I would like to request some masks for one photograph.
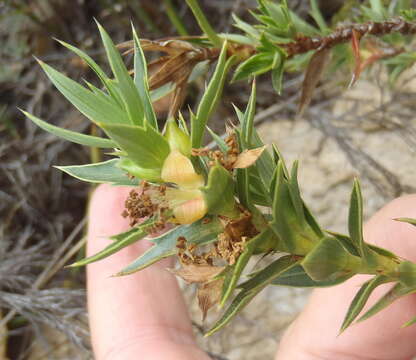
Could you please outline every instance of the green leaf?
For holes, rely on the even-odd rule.
[[[277,278],[272,282],[272,285],[277,285],[284,286],[312,288],[321,287],[327,287],[336,285],[341,283],[347,280],[353,276],[353,274],[346,275],[332,280],[320,281],[316,281],[311,278],[305,271],[301,265],[296,265],[283,273]]]
[[[175,87],[173,83],[171,82],[169,82],[151,91],[150,92],[151,101],[154,102],[161,99],[175,90]]]
[[[119,160],[117,159],[112,159],[104,162],[83,165],[61,166],[54,166],[58,169],[65,172],[70,175],[81,180],[94,183],[107,183],[120,185],[137,186],[138,182],[137,179],[130,179],[126,173],[119,168],[118,168],[117,164]]]
[[[273,53],[260,53],[252,56],[239,65],[235,71],[232,81],[233,82],[245,79],[252,76],[256,76],[262,74],[271,70],[273,66]]]
[[[224,42],[215,71],[199,104],[196,115],[191,117],[191,133],[192,147],[197,148],[201,147],[203,139],[204,132],[209,118],[215,109],[221,96],[226,76],[235,58],[231,56],[228,60],[226,59],[227,53],[227,43]]]
[[[305,21],[295,13],[294,12],[290,12],[291,18],[292,20],[297,33],[302,35],[305,36],[312,36],[319,35],[319,31],[313,26],[312,26]]]
[[[237,194],[239,201],[245,208],[249,208],[251,205],[252,200],[250,195],[249,186],[249,182],[248,169],[236,169],[236,186]]]
[[[207,333],[206,336],[209,336],[221,329],[223,327],[255,297],[263,288],[269,284],[282,273],[297,264],[297,260],[291,256],[284,256],[275,261],[260,271],[251,279],[241,285],[242,290],[239,293],[233,300],[222,316]]]
[[[403,284],[408,287],[416,287],[416,264],[413,263],[409,261],[405,261],[401,262],[397,269],[399,281]]]
[[[357,322],[363,321],[373,316],[390,305],[391,304],[398,299],[402,297],[416,292],[416,287],[410,288],[398,282],[398,283],[379,299],[366,313],[357,320]]]
[[[235,23],[232,25],[246,33],[248,35],[253,39],[258,40],[260,37],[260,33],[256,28],[244,21],[239,18],[236,14],[232,13],[232,17]]]
[[[144,180],[152,182],[162,182],[161,175],[161,169],[157,169],[143,168],[137,165],[135,162],[128,158],[122,157],[117,164],[117,168],[118,167],[130,175],[134,176],[138,180]]]
[[[293,254],[302,255],[306,255],[311,249],[316,241],[316,235],[315,233],[306,222],[304,222],[299,218],[292,200],[288,180],[284,178],[284,172],[282,163],[279,160],[275,185],[273,204],[272,208],[273,214],[273,220],[270,225],[273,230],[281,240],[281,244],[282,248],[280,250],[289,252]]]
[[[241,132],[244,140],[243,144],[247,146],[245,146],[240,150],[244,150],[247,148],[251,149],[253,145],[252,142],[254,123],[254,119],[256,108],[256,83],[253,79],[251,93],[248,104],[243,116],[241,124]]]
[[[164,258],[174,255],[177,251],[176,245],[178,237],[185,237],[188,243],[203,244],[210,240],[223,230],[223,228],[219,220],[214,218],[215,219],[206,225],[202,220],[192,224],[179,226],[155,238],[148,239],[155,244],[139,257],[126,267],[119,272],[117,276],[127,275],[138,271]]]
[[[297,176],[298,178],[298,161],[295,161],[293,164],[290,178],[288,183],[289,189],[290,194],[292,201],[294,207],[298,218],[301,222],[305,222],[305,215],[304,210],[303,201],[300,194],[299,186]]]
[[[272,71],[272,84],[274,89],[278,95],[281,95],[283,86],[282,83],[283,79],[284,67],[285,61],[282,59],[279,63],[279,65],[273,68]]]
[[[95,123],[101,122],[106,123],[123,123],[127,124],[131,122],[122,109],[113,103],[113,99],[109,98],[106,100],[100,96],[96,95],[82,86],[41,61],[37,60],[46,74],[59,91],[83,114],[88,118]]]
[[[147,68],[146,60],[142,49],[140,45],[140,41],[138,36],[132,24],[132,29],[134,44],[134,83],[138,90],[141,101],[142,102],[146,119],[149,123],[152,126],[156,129],[158,128],[157,119],[153,107],[152,102],[149,91]]]
[[[327,33],[329,29],[325,21],[319,8],[319,6],[316,0],[310,0],[310,5],[311,9],[310,14],[315,21],[316,23],[319,27],[322,33],[326,34]]]
[[[394,219],[394,220],[407,223],[410,224],[414,226],[416,226],[416,219],[410,218],[398,218]]]
[[[370,2],[371,8],[377,15],[377,19],[373,19],[375,20],[382,21],[386,19],[388,15],[385,7],[384,6],[382,1],[380,0],[369,0]]]
[[[222,44],[222,42],[215,31],[211,26],[208,21],[199,5],[197,0],[186,0],[187,5],[189,6],[193,13],[202,31],[204,32],[215,47],[220,47]]]
[[[46,122],[35,116],[25,111],[21,110],[23,114],[27,117],[37,125],[44,130],[52,134],[78,144],[83,145],[94,147],[105,148],[113,148],[118,146],[112,140],[93,136],[87,135],[69,130],[55,126]]]
[[[234,197],[234,182],[230,173],[217,162],[209,171],[207,185],[201,189],[208,209],[208,213],[213,214],[234,217],[239,214],[236,208]]]
[[[363,209],[362,196],[359,181],[355,179],[351,196],[348,221],[348,225],[350,237],[352,242],[361,256],[364,257],[366,253],[366,247],[363,238]]]
[[[228,147],[225,142],[223,138],[218,135],[212,130],[207,126],[206,128],[209,133],[221,151],[225,153],[228,149]]]
[[[154,220],[148,220],[140,225],[120,234],[110,237],[114,241],[102,250],[96,254],[78,261],[68,266],[70,267],[77,267],[82,266],[101,260],[140,240],[146,236],[148,228],[153,224]]]
[[[350,305],[341,327],[340,332],[342,332],[348,328],[358,316],[364,307],[368,300],[372,292],[380,285],[391,281],[386,277],[382,275],[378,275],[373,278],[362,285],[362,286],[355,296]]]
[[[416,317],[414,317],[414,318],[407,322],[402,325],[402,328],[410,326],[416,323]]]
[[[302,265],[308,275],[315,281],[321,281],[330,280],[341,276],[345,276],[351,273],[356,273],[359,271],[361,264],[361,259],[358,257],[353,255],[345,248],[340,240],[334,237],[323,237],[305,257],[302,262]]]
[[[236,34],[222,33],[218,35],[223,39],[231,43],[235,43],[247,45],[251,46],[255,46],[256,45],[256,41],[247,36]]]
[[[127,153],[129,158],[134,161],[138,165],[143,168],[157,169],[162,167],[164,161],[168,155],[170,150],[169,145],[165,138],[151,126],[143,127],[132,125],[99,123],[99,127],[100,125],[112,139]]]
[[[117,81],[117,83],[131,123],[140,126],[144,124],[144,113],[143,104],[138,91],[132,78],[131,78],[119,52],[109,36],[102,26],[97,21],[97,24],[105,49],[112,71]]]
[[[117,101],[119,105],[122,105],[120,97],[114,87],[105,73],[91,57],[87,54],[81,50],[61,40],[56,39],[59,43],[77,55],[88,64],[89,67],[94,71],[101,81],[113,99]]]
[[[252,255],[255,249],[263,242],[267,241],[272,235],[272,231],[268,228],[248,241],[243,252],[239,257],[233,269],[231,277],[229,280],[227,288],[223,292],[220,304],[222,307],[235,289],[238,281],[239,280],[244,269]]]

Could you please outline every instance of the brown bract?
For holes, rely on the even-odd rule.
[[[224,280],[223,278],[220,278],[204,284],[199,286],[197,294],[198,302],[199,307],[202,313],[202,320],[205,320],[208,310],[215,305],[219,303],[221,298],[222,288]]]
[[[211,280],[218,275],[224,270],[223,266],[200,265],[190,264],[184,264],[181,268],[177,269],[169,269],[172,273],[180,277],[185,281],[189,283],[203,283]]]
[[[261,155],[265,149],[266,147],[267,146],[264,146],[253,149],[248,149],[239,154],[236,160],[233,165],[233,168],[247,168],[254,164]]]

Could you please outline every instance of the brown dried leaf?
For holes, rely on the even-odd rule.
[[[189,58],[186,53],[183,53],[173,57],[163,58],[167,60],[159,64],[161,65],[158,71],[151,76],[149,80],[149,85],[150,89],[155,89],[168,83],[171,82],[175,83],[177,85],[182,85],[187,79],[192,71],[195,64],[194,60]]]
[[[310,61],[307,68],[304,80],[302,86],[302,91],[301,98],[298,110],[298,116],[302,115],[312,99],[313,93],[326,67],[329,62],[331,53],[331,48],[324,48],[315,52]]]
[[[243,152],[238,155],[237,159],[233,165],[233,168],[247,168],[255,163],[258,158],[260,157],[264,150],[265,150],[266,146],[262,146],[257,148],[248,150],[244,150]]]
[[[218,304],[221,298],[222,286],[225,279],[221,278],[199,286],[197,294],[199,307],[202,313],[202,320],[205,320],[208,310],[216,304]]]
[[[205,265],[200,265],[191,264],[187,265],[183,265],[180,269],[169,269],[173,274],[179,276],[184,280],[189,283],[204,283],[211,280],[216,276],[220,274],[224,269],[224,267]]]

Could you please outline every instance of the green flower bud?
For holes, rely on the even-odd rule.
[[[191,142],[189,136],[185,132],[180,129],[173,118],[172,118],[167,121],[166,128],[165,136],[170,146],[170,150],[178,150],[182,154],[188,157],[191,155]]]

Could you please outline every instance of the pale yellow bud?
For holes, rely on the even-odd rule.
[[[203,177],[195,172],[194,168],[190,159],[183,155],[177,150],[172,150],[166,159],[164,163],[162,168],[161,177],[163,181],[168,182],[174,183],[181,187],[189,189],[196,189],[204,185],[204,181]]]
[[[202,218],[206,215],[207,211],[207,207],[205,201],[202,197],[199,197],[194,199],[186,201],[181,204],[177,206],[173,209],[173,213],[177,221],[181,224],[190,224]]]

